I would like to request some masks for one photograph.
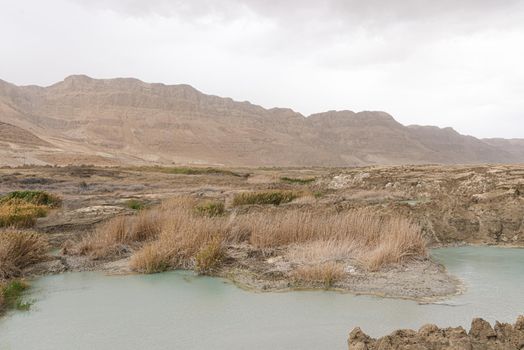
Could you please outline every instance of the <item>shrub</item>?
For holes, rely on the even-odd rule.
[[[37,218],[46,216],[48,212],[47,206],[37,205],[18,200],[11,200],[0,205],[0,227],[9,227],[11,226],[19,228],[23,228],[32,227],[35,223]]]
[[[300,178],[282,177],[279,179],[283,182],[294,184],[298,184],[303,185],[311,183],[317,180],[315,179],[317,178],[308,178],[304,179]]]
[[[41,235],[34,232],[11,230],[0,231],[0,279],[7,279],[20,276],[23,269],[46,259],[46,254],[49,247],[45,238]]]
[[[245,205],[262,204],[262,205],[266,204],[279,205],[283,203],[287,203],[301,196],[301,194],[297,192],[293,191],[267,191],[265,192],[245,192],[236,194],[233,200],[233,205],[236,206]]]
[[[28,284],[24,282],[19,280],[15,280],[10,282],[6,284],[0,284],[0,313],[1,313],[9,309],[27,310],[31,306],[31,302],[24,302],[22,299],[23,292],[28,288]]]
[[[15,191],[9,193],[5,195],[0,198],[0,204],[9,202],[13,200],[23,201],[24,202],[29,203],[40,206],[45,206],[51,208],[57,207],[61,205],[61,200],[58,196],[42,191]]]
[[[34,226],[37,218],[46,216],[48,212],[49,208],[53,208],[59,206],[62,201],[56,196],[40,191],[15,191],[0,197],[0,227],[7,227],[12,226],[21,228]]]
[[[132,200],[128,200],[125,204],[126,207],[133,210],[141,210],[145,208],[146,207],[145,203],[135,199],[130,199]]]
[[[199,214],[210,217],[220,216],[224,214],[225,210],[225,207],[223,202],[206,202],[196,206],[195,209]]]
[[[224,257],[224,249],[222,241],[219,239],[213,239],[202,247],[198,252],[195,257],[195,268],[198,273],[203,274],[207,274],[215,270],[219,266],[222,261]]]
[[[345,276],[344,266],[341,264],[333,262],[330,262],[318,265],[309,265],[300,267],[292,272],[291,277],[297,285],[304,285],[308,286],[315,285],[322,285],[326,288],[330,288],[337,282],[341,280]]]

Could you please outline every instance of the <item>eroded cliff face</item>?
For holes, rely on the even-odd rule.
[[[422,327],[417,331],[411,330],[398,330],[387,336],[382,337],[378,339],[374,339],[368,336],[359,328],[355,328],[349,335],[348,344],[349,350],[394,350],[398,349],[413,350],[485,350],[489,349],[498,350],[517,350],[524,349],[524,316],[520,316],[514,325],[496,322],[494,328],[485,320],[478,318],[473,320],[469,333],[462,327],[450,328],[440,328],[435,325],[426,325]]]
[[[352,169],[326,178],[327,187],[336,192],[339,199],[336,205],[343,207],[372,207],[386,214],[407,216],[412,218],[421,225],[429,242],[436,244],[468,243],[489,244],[524,245],[524,166],[479,166],[473,167],[459,166],[453,167],[431,166],[404,166],[402,167],[379,167]]]

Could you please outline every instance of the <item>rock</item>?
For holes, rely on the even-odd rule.
[[[470,329],[469,335],[477,339],[484,340],[486,340],[497,336],[491,325],[486,321],[480,318],[475,318],[472,322],[471,327],[471,331]]]
[[[471,328],[468,334],[463,327],[449,328],[442,329],[432,324],[421,327],[418,332],[411,330],[398,330],[387,336],[377,339],[370,338],[359,328],[355,328],[350,334],[348,341],[349,350],[357,349],[362,350],[475,350],[524,350],[524,316],[520,316],[517,320],[514,326],[506,323],[496,323],[494,328],[485,320],[477,318],[472,321]]]

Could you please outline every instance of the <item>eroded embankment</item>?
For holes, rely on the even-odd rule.
[[[349,335],[348,344],[349,350],[368,350],[421,349],[442,350],[446,349],[461,350],[519,350],[524,349],[524,316],[520,316],[514,325],[504,323],[496,322],[494,328],[488,322],[480,318],[475,318],[472,322],[470,331],[468,333],[463,327],[449,328],[440,328],[435,325],[426,325],[422,327],[417,331],[411,330],[398,330],[389,335],[376,339],[369,337],[359,328],[355,328]]]

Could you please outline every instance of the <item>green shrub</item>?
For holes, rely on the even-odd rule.
[[[0,313],[9,309],[28,310],[32,303],[22,299],[23,293],[28,287],[28,284],[24,282],[19,280],[15,280],[8,283],[4,285],[0,285]]]
[[[315,181],[317,179],[315,178],[308,178],[304,179],[298,178],[282,177],[279,179],[283,182],[285,182],[295,184],[299,184],[303,185],[311,183]]]
[[[225,211],[225,207],[223,202],[219,202],[213,201],[211,202],[207,202],[200,204],[195,207],[195,209],[199,214],[210,217],[214,217],[223,215]]]
[[[40,191],[14,191],[0,197],[0,227],[7,227],[12,226],[20,228],[25,228],[33,226],[37,218],[46,216],[50,208],[60,207],[61,199],[55,195]]]
[[[58,196],[42,191],[14,191],[0,197],[0,204],[8,203],[12,201],[21,201],[32,204],[46,206],[50,208],[54,208],[61,205],[61,200]]]
[[[135,210],[141,210],[145,208],[146,206],[147,205],[143,202],[135,199],[131,199],[126,202],[125,205],[127,208]]]
[[[300,192],[290,191],[268,191],[264,192],[245,192],[236,194],[233,200],[233,205],[236,206],[242,205],[265,204],[279,205],[283,203],[287,203],[301,196]]]

